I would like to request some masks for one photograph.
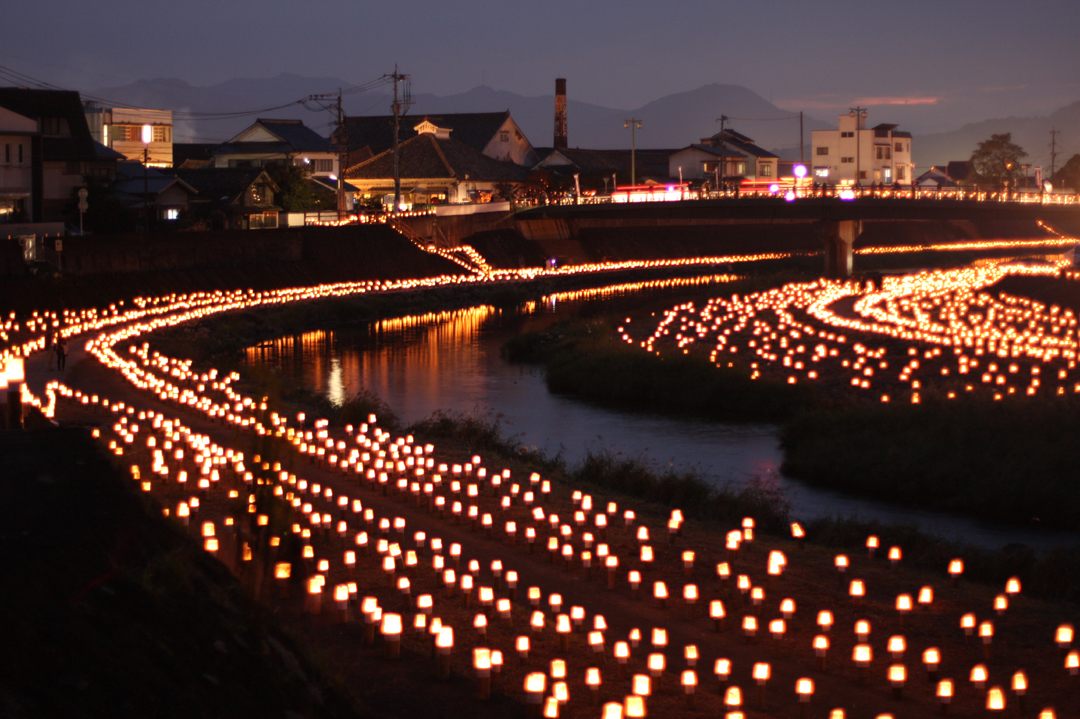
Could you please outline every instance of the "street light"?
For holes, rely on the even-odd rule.
[[[631,128],[631,186],[636,185],[636,129],[642,128],[642,122],[635,118],[624,120],[624,128]]]

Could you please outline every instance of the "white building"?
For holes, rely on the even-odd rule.
[[[672,154],[669,159],[669,173],[671,177],[680,177],[685,180],[711,179],[720,174],[725,181],[775,181],[778,176],[778,156],[756,145],[753,139],[730,129],[726,129],[721,133],[701,140],[699,144],[691,145]],[[722,154],[723,166],[719,165]]]
[[[152,167],[169,168],[173,167],[173,122],[171,110],[100,107],[89,101],[83,107],[93,139],[121,154],[128,160],[143,162],[144,151],[148,150],[148,165]],[[151,129],[151,140],[148,146],[143,141],[143,127],[148,125]]]
[[[911,159],[911,133],[896,130],[895,124],[880,124],[872,128],[865,128],[866,110],[860,110],[839,116],[838,130],[813,130],[812,135],[812,178],[816,183],[833,185],[912,184],[914,166]]]
[[[215,168],[254,168],[282,164],[304,165],[313,176],[335,179],[338,175],[338,155],[332,142],[306,127],[301,120],[258,119],[255,123],[228,141],[212,149]]]
[[[34,213],[34,202],[40,202],[40,190],[35,194],[33,186],[33,146],[37,137],[38,154],[41,152],[37,121],[0,107],[0,225],[29,222]],[[40,157],[37,162],[40,173]]]

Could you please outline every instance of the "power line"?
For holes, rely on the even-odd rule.
[[[802,115],[795,115],[791,116],[774,118],[742,118],[728,117],[727,120],[756,122],[767,121],[783,121],[800,119]]]

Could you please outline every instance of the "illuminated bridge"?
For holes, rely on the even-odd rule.
[[[542,242],[576,240],[586,231],[599,229],[612,230],[638,228],[683,228],[731,225],[810,225],[825,246],[826,271],[830,276],[845,277],[852,273],[853,244],[863,232],[864,223],[931,221],[955,223],[977,222],[1036,228],[1042,222],[1065,233],[1080,234],[1080,207],[1075,196],[1051,196],[1055,201],[1000,201],[996,199],[965,199],[911,198],[909,193],[906,197],[864,197],[848,201],[835,197],[802,197],[789,202],[782,197],[754,197],[658,202],[557,205],[533,208],[515,213],[514,224],[525,238]]]

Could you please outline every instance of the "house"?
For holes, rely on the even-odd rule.
[[[40,205],[42,188],[41,165],[41,138],[36,121],[0,107],[0,177],[0,226],[29,223]],[[0,227],[0,235],[10,234]]]
[[[453,138],[492,159],[532,167],[539,159],[531,144],[507,110],[503,112],[485,113],[462,113],[425,116],[421,119],[403,117],[399,119],[399,143],[422,134],[435,134],[440,137],[452,134]],[[384,116],[347,117],[345,123],[349,156],[347,166],[353,166],[393,148],[394,116]]]
[[[680,177],[685,181],[713,179],[720,175],[720,179],[761,181],[770,182],[779,177],[778,156],[756,145],[752,139],[731,129],[725,129],[720,133],[672,153],[669,158],[669,177]]]
[[[398,161],[403,205],[487,201],[499,192],[499,185],[521,185],[529,170],[511,162],[496,160],[467,144],[449,136],[450,131],[430,125],[430,130],[425,127],[424,131],[399,144]],[[358,201],[379,200],[393,205],[394,183],[394,154],[391,148],[346,170],[345,181],[354,188],[354,199]]]
[[[212,150],[213,166],[217,168],[257,168],[277,164],[293,164],[306,166],[313,176],[336,177],[338,173],[338,155],[334,146],[330,141],[304,125],[301,120],[282,120],[261,119],[228,141],[217,146]]]
[[[275,194],[280,190],[263,168],[255,167],[177,169],[175,176],[193,190],[195,194],[189,196],[189,211],[192,219],[200,220],[213,229],[254,229],[278,227],[278,219],[280,208],[274,205]]]
[[[880,124],[872,128],[866,128],[866,110],[853,111],[838,118],[838,130],[813,130],[812,135],[812,178],[816,183],[833,185],[874,184],[911,184],[914,178],[911,148],[911,133],[896,130],[896,124]]]
[[[570,183],[576,173],[582,190],[608,191],[618,184],[629,184],[632,176],[631,169],[632,155],[636,171],[634,175],[637,184],[654,183],[667,183],[670,177],[668,170],[668,157],[672,151],[647,149],[635,150],[600,150],[573,148],[541,148],[536,151],[543,157],[533,169],[548,171]]]
[[[217,147],[218,143],[173,143],[173,169],[197,169],[214,166],[213,150]]]
[[[149,220],[143,219],[144,228],[160,228],[162,223],[180,220],[180,215],[188,210],[192,196],[199,194],[192,186],[183,180],[154,167],[148,167],[139,162],[123,161],[118,163],[116,180],[111,187],[113,197],[137,215],[145,218],[149,209]]]
[[[115,175],[116,162],[124,156],[94,141],[91,135],[78,91],[0,87],[0,107],[35,122],[41,145],[41,202],[33,204],[29,211],[31,222],[64,222],[65,214],[73,203],[76,190],[85,186],[87,179],[111,182]]]
[[[84,105],[84,111],[91,134],[94,140],[119,153],[126,159],[141,162],[145,160],[150,167],[169,168],[173,167],[173,123],[171,110],[160,110],[133,108],[103,107],[92,101],[86,101]],[[143,136],[144,131],[149,133],[149,139]]]

